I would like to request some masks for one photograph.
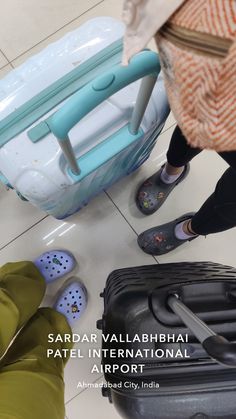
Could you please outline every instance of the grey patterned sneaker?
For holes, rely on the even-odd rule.
[[[159,209],[173,189],[181,182],[185,179],[188,174],[190,170],[190,165],[188,163],[179,177],[176,181],[170,184],[167,184],[162,181],[160,176],[164,166],[164,164],[157,172],[142,183],[137,192],[136,197],[136,203],[138,208],[142,213],[146,215],[150,215],[154,213]]]
[[[196,213],[187,213],[177,219],[165,224],[150,229],[145,231],[138,236],[138,243],[141,249],[146,253],[153,255],[162,255],[167,253],[173,250],[183,244],[187,241],[191,241],[198,237],[198,235],[188,238],[190,239],[182,240],[178,239],[175,235],[175,228],[177,224],[189,219],[193,217]]]

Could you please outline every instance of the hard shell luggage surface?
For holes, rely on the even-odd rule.
[[[103,395],[108,397],[123,418],[136,419],[205,419],[212,418],[231,419],[236,418],[236,345],[232,342],[236,342],[236,269],[210,262],[197,262],[154,265],[122,269],[111,272],[102,295],[104,299],[104,317],[98,321],[98,328],[102,330],[103,353],[102,366],[107,384],[103,390]],[[198,340],[193,327],[187,328],[185,323],[167,303],[172,298],[177,299],[184,304],[183,315],[189,310],[197,315],[197,323],[200,323]],[[190,313],[190,324],[195,325]],[[208,354],[215,354],[214,360]],[[213,341],[213,345],[208,345]]]
[[[168,115],[169,109],[162,77],[159,73],[160,69],[158,55],[150,51],[144,51],[136,56],[127,67],[121,67],[123,24],[115,19],[103,17],[91,20],[76,30],[31,58],[0,81],[0,167],[1,181],[16,190],[19,195],[49,214],[59,219],[67,217],[86,205],[91,198],[140,166],[149,156]]]

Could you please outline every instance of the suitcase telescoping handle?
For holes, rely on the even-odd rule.
[[[151,51],[145,50],[133,57],[128,66],[125,67],[120,65],[114,66],[111,71],[106,73],[89,83],[71,97],[52,117],[49,124],[51,132],[55,135],[58,140],[64,154],[74,174],[79,175],[80,169],[69,138],[69,131],[86,115],[105,100],[120,90],[138,79],[143,78],[138,95],[137,101],[133,111],[129,128],[130,133],[135,135],[138,131],[158,75],[160,71],[160,64],[157,53]]]
[[[223,337],[217,334],[212,330],[184,304],[180,300],[178,295],[171,295],[168,299],[167,303],[174,313],[178,315],[186,326],[190,329],[200,342],[202,343],[203,347],[210,357],[222,364],[232,367],[236,367],[236,343],[232,343]]]

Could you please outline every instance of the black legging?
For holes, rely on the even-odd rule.
[[[236,151],[230,152],[223,152],[219,154],[230,166],[224,173],[218,182],[214,192],[205,202],[197,213],[193,216],[191,225],[194,232],[200,235],[205,235],[224,231],[232,228],[236,226]],[[187,144],[187,142],[179,127],[177,125],[173,133],[167,155],[167,160],[170,165],[177,167],[185,166],[191,160],[203,150],[197,148],[193,148]]]

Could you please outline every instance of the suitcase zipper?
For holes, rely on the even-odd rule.
[[[220,58],[222,59],[226,57],[233,42],[231,39],[223,38],[210,34],[195,31],[187,29],[171,23],[166,23],[159,32],[162,36],[171,42],[178,47],[182,47],[195,52],[202,55],[205,55],[212,58]]]

